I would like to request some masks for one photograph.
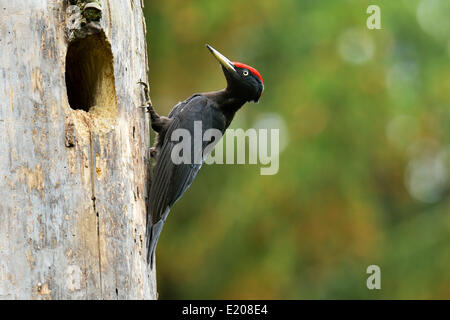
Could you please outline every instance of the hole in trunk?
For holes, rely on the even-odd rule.
[[[103,32],[85,38],[74,41],[69,46],[66,58],[66,70],[65,75],[69,104],[72,109],[79,110],[107,116],[109,118],[117,116],[117,103],[113,64],[113,58],[110,46]]]

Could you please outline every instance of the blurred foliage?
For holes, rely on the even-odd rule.
[[[151,93],[153,102],[159,112],[166,115],[174,105],[194,93],[220,89],[226,84],[217,62],[204,47],[207,42],[229,57],[256,67],[263,74],[265,91],[259,104],[247,104],[236,116],[232,127],[251,128],[263,114],[280,116],[287,130],[282,137],[287,145],[280,155],[280,172],[272,176],[260,176],[259,165],[204,165],[192,187],[173,208],[161,237],[157,251],[158,287],[161,299],[251,299],[420,298],[450,298],[450,201],[449,190],[450,148],[450,37],[448,0],[351,1],[311,0],[254,0],[248,1],[167,0],[145,2],[148,36]],[[372,264],[380,265],[382,275],[382,290],[366,289],[366,268]],[[382,30],[368,30],[366,9],[371,3],[381,6]]]

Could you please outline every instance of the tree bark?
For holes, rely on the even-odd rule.
[[[145,219],[149,173],[149,124],[147,114],[138,107],[144,103],[144,94],[137,82],[147,80],[147,54],[145,38],[145,23],[142,11],[143,0],[102,0],[86,8],[88,1],[34,0],[0,0],[0,292],[0,299],[155,299],[157,295],[155,274],[147,265],[145,257]]]

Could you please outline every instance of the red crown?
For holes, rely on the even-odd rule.
[[[258,71],[254,68],[245,64],[238,62],[233,62],[233,64],[235,67],[248,69],[251,73],[255,75],[260,79],[262,84],[263,84],[263,80],[262,77]]]

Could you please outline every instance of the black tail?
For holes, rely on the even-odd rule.
[[[150,226],[148,226],[147,233],[147,261],[149,264],[151,269],[153,269],[153,262],[154,264],[156,246],[159,238],[162,227],[158,228],[157,225],[163,221],[159,221],[157,224],[153,225],[150,222]]]
[[[163,218],[154,224],[152,224],[151,220],[147,222],[147,261],[150,265],[150,268],[153,269],[153,265],[155,257],[155,252],[158,240],[165,222],[165,220],[169,211],[169,208],[168,208],[165,215],[163,215]]]

